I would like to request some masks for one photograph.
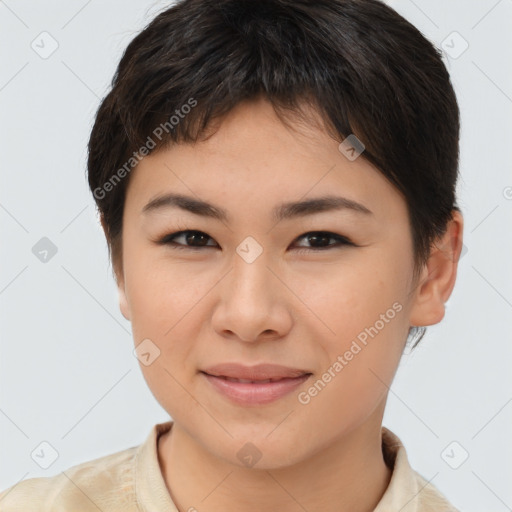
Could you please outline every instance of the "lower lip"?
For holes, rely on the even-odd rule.
[[[201,372],[216,390],[238,404],[245,405],[257,405],[270,403],[290,393],[306,381],[312,374],[307,374],[300,377],[282,379],[278,381],[263,383],[245,383],[230,381],[220,377],[217,377]]]

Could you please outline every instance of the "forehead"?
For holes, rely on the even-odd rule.
[[[339,149],[339,142],[330,137],[321,126],[321,121],[312,114],[313,123],[289,119],[285,125],[267,101],[255,100],[237,105],[215,127],[215,132],[206,140],[193,143],[176,144],[145,157],[132,172],[126,198],[127,207],[141,209],[157,195],[167,192],[178,192],[228,207],[258,205],[323,196],[335,193],[363,204],[378,215],[402,215],[406,212],[403,197],[373,165],[360,156],[351,162]]]

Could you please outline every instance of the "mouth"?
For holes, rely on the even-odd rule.
[[[263,381],[275,381],[287,378],[294,378],[303,376],[312,373],[307,370],[268,363],[264,363],[252,366],[248,366],[238,363],[222,363],[200,370],[202,372],[215,377],[222,377],[228,379],[234,379],[238,381],[260,382]]]
[[[200,371],[215,391],[236,404],[245,406],[266,404],[284,397],[308,380],[312,373],[306,370],[267,364],[250,367],[233,363],[227,363]]]

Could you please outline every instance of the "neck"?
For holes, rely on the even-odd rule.
[[[392,472],[385,464],[382,452],[381,415],[377,415],[378,421],[368,421],[307,459],[293,465],[269,470],[241,467],[214,456],[200,445],[177,423],[173,423],[172,430],[160,438],[158,449],[163,476],[173,500],[180,512],[198,509],[202,511],[235,510],[242,512],[255,512],[263,510],[279,510],[283,512],[295,512],[299,510],[330,512],[368,512],[374,510],[388,486]]]

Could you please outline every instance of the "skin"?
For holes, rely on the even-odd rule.
[[[259,99],[237,105],[222,121],[217,132],[208,140],[192,144],[182,144],[148,155],[131,174],[124,207],[122,261],[115,266],[122,314],[132,322],[135,345],[148,338],[162,351],[152,364],[140,367],[154,396],[175,422],[170,433],[159,438],[158,453],[164,480],[180,512],[194,508],[203,512],[225,510],[252,512],[264,510],[341,512],[373,511],[388,486],[392,471],[384,463],[381,447],[381,424],[388,392],[403,350],[410,326],[429,326],[441,321],[456,278],[457,264],[462,242],[463,218],[457,211],[423,269],[418,283],[412,283],[413,251],[406,204],[400,193],[362,156],[351,162],[339,151],[338,144],[317,125],[285,127],[265,100]],[[246,407],[234,404],[211,387],[199,370],[229,360],[249,365],[271,362],[308,370],[314,375],[296,391],[270,404]],[[403,307],[333,379],[307,405],[299,402],[298,393],[307,389],[350,348],[352,341],[397,302]],[[344,196],[369,208],[371,216],[348,210],[333,210],[274,222],[269,214],[277,204],[319,197],[326,195]],[[168,192],[181,193],[228,210],[229,222],[205,217],[171,206],[143,214],[142,208],[158,194]],[[183,250],[155,243],[166,235],[186,229],[201,231],[208,236],[190,241],[200,249],[190,248],[183,236],[174,241],[185,246]],[[344,236],[358,246],[336,245],[337,239],[328,238],[315,245],[331,246],[319,251],[305,233],[325,231]],[[264,251],[249,264],[235,250],[250,235]],[[261,451],[261,458],[252,468],[243,464],[236,453],[249,441]]]

